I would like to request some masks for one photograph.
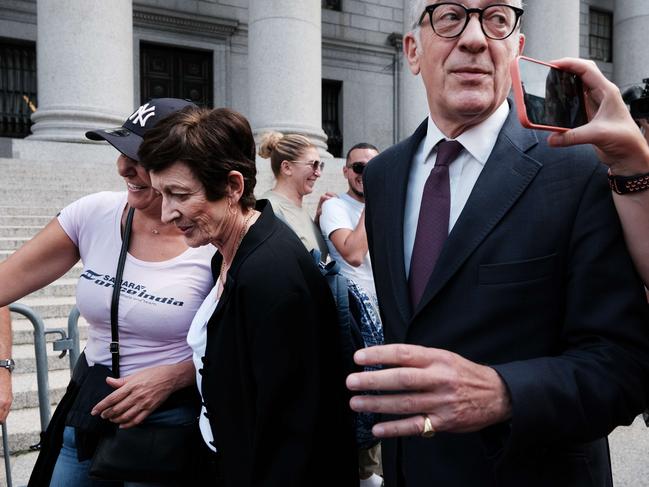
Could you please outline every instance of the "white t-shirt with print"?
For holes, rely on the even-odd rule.
[[[162,262],[141,261],[128,253],[125,264],[119,306],[120,367],[122,376],[127,376],[141,369],[164,364],[174,364],[191,359],[192,352],[186,341],[186,336],[195,313],[214,284],[210,262],[216,249],[211,245],[198,248],[190,248],[176,257]],[[84,197],[63,209],[57,219],[68,236],[78,247],[84,268],[77,285],[77,306],[89,325],[86,358],[91,365],[97,363],[111,366],[109,344],[111,339],[110,310],[114,279],[121,245],[121,221],[127,198],[126,192],[101,192]]]

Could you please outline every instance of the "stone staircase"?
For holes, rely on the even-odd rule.
[[[0,261],[5,259],[31,238],[56,215],[62,207],[84,195],[103,190],[121,190],[124,184],[116,173],[114,161],[104,163],[40,162],[11,159],[0,159]],[[30,446],[38,444],[40,431],[39,399],[37,390],[36,365],[32,324],[21,315],[12,312],[13,354],[16,364],[13,376],[13,406],[7,421],[8,438],[11,455],[13,485],[25,485],[36,457],[36,452],[30,452]],[[70,271],[50,285],[18,301],[32,309],[43,319],[46,329],[63,329],[67,332],[67,318],[75,302],[76,281],[82,270],[81,263],[77,263]],[[58,335],[48,335],[47,355],[48,359],[49,400],[53,409],[63,395],[70,377],[69,357],[59,358],[59,352],[54,352],[51,343]],[[82,349],[87,335],[87,325],[82,317],[78,323]],[[0,487],[5,485],[4,467],[0,467]]]

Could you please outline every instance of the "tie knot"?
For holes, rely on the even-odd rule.
[[[437,147],[438,148],[437,157],[435,164],[437,166],[446,166],[450,164],[459,154],[463,148],[462,144],[457,141],[453,140],[444,140],[439,143]]]

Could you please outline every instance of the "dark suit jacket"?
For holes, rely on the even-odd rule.
[[[542,486],[611,485],[610,468],[606,435],[618,424],[629,424],[645,405],[648,385],[649,315],[643,290],[628,255],[606,181],[606,174],[590,147],[557,149],[546,146],[546,134],[521,128],[513,109],[462,213],[447,240],[417,310],[410,307],[403,258],[403,228],[405,200],[410,162],[426,131],[426,122],[409,138],[375,157],[365,171],[366,217],[369,245],[387,343],[409,343],[451,350],[475,362],[492,365],[503,378],[511,394],[513,413],[511,421],[471,434],[438,433],[433,439],[411,438],[383,443],[387,487],[397,485],[397,476],[405,476],[406,486]]]
[[[225,486],[358,486],[358,471],[351,419],[340,354],[335,306],[327,284],[304,247],[293,231],[275,217],[267,201],[263,200],[257,204],[262,214],[243,239],[228,273],[223,293],[208,325],[206,353],[202,372],[202,391],[216,445],[221,457],[220,464]],[[212,264],[213,272],[217,276],[222,256],[217,252]]]

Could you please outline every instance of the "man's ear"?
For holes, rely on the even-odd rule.
[[[408,62],[410,71],[415,75],[419,74],[420,70],[419,62],[419,58],[420,48],[417,44],[417,40],[415,36],[412,32],[408,32],[403,38],[403,51],[406,58]]]
[[[525,35],[521,33],[520,35],[519,33],[519,50],[518,54],[519,56],[523,54],[524,47],[525,43]]]

